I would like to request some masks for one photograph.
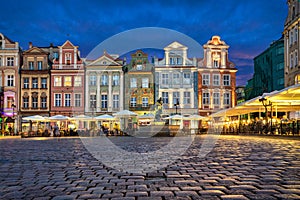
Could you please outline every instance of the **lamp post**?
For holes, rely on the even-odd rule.
[[[265,119],[267,124],[268,122],[268,112],[267,114],[268,110],[268,106],[271,106],[271,114],[272,112],[272,102],[269,100],[267,103],[267,99],[263,97],[259,99],[259,102],[261,102],[265,109]],[[273,134],[272,125],[272,116],[271,119],[270,124],[271,130],[271,134]]]
[[[179,101],[178,98],[175,104],[174,104],[176,111],[175,115],[176,114],[178,114],[177,111],[179,105]]]

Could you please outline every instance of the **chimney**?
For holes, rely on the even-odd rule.
[[[33,48],[32,47],[32,42],[29,42],[29,49]]]

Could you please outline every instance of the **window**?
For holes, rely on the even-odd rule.
[[[210,101],[210,97],[209,93],[205,93],[207,92],[203,93],[203,104],[207,104],[206,105],[210,103],[209,99]]]
[[[300,74],[299,74],[295,76],[295,84],[300,84]]]
[[[223,100],[224,100],[223,103],[225,105],[230,105],[230,93],[224,93]]]
[[[90,106],[89,104],[90,108],[96,108],[96,96],[97,95],[93,94],[91,95],[90,96]]]
[[[168,98],[168,92],[162,92],[162,99],[163,103],[168,104],[169,103]]]
[[[75,107],[81,107],[81,94],[75,94]]]
[[[29,78],[23,78],[23,88],[28,89],[29,87]]]
[[[29,98],[27,97],[23,97],[23,108],[29,108]]]
[[[130,102],[130,107],[136,107],[137,103],[137,98],[135,97],[131,97]]]
[[[191,102],[190,92],[184,92],[184,95],[183,104],[190,104]]]
[[[137,79],[135,78],[130,78],[130,88],[137,88]]]
[[[14,75],[7,75],[7,86],[11,86],[10,87],[14,86]]]
[[[224,75],[223,76],[223,85],[226,86],[230,86],[230,75],[226,74]]]
[[[91,75],[89,78],[89,85],[91,86],[95,86],[96,85],[96,81],[97,79],[96,75]]]
[[[64,102],[65,106],[64,104],[65,107],[70,107],[71,105],[71,94],[65,94],[64,100],[65,104]]]
[[[101,85],[105,85],[103,86],[108,85],[108,75],[105,74],[101,76]]]
[[[219,60],[213,60],[213,65],[215,68],[219,67]]]
[[[191,74],[189,73],[184,73],[183,76],[183,84],[191,84]]]
[[[0,66],[2,66],[2,57],[0,55]],[[1,45],[0,47],[1,49]]]
[[[290,57],[290,68],[293,68],[294,64],[293,63],[294,59],[293,61],[293,54],[291,54]]]
[[[32,97],[32,108],[38,108],[38,97]]]
[[[179,85],[180,83],[180,74],[178,73],[174,73],[173,76],[173,84],[175,84]]]
[[[219,93],[213,93],[213,104],[215,105],[219,105],[220,101],[219,103]]]
[[[43,62],[42,61],[38,61],[38,70],[42,70],[43,66]]]
[[[30,61],[28,62],[29,70],[34,70],[34,62],[33,61]]]
[[[64,86],[72,86],[72,77],[70,76],[65,76],[64,79]]]
[[[170,57],[169,62],[170,60],[170,65],[177,65],[175,64],[181,65],[182,63],[182,58],[180,57]]]
[[[7,99],[7,108],[12,108],[12,105],[14,101],[14,97],[10,96],[8,96]]]
[[[138,64],[136,67],[137,70],[142,70],[143,68],[141,64]]]
[[[148,97],[143,97],[142,100],[142,107],[148,107],[149,106]]]
[[[107,109],[108,105],[108,102],[107,104],[108,100],[108,96],[106,95],[101,95],[101,107]]]
[[[177,104],[175,103],[179,102],[180,98],[180,93],[178,92],[173,92],[173,104]]]
[[[59,55],[58,57],[58,52],[54,52],[53,54],[53,58],[58,59]]]
[[[62,86],[62,80],[61,76],[55,76],[54,79],[54,86]]]
[[[296,50],[295,52],[295,63],[294,61],[295,68],[297,66],[298,60],[298,55]]]
[[[213,77],[213,85],[215,86],[219,86],[220,84],[220,76],[218,74],[214,74]]]
[[[115,86],[120,85],[119,76],[119,74],[114,74],[113,77],[113,85]]]
[[[113,95],[113,108],[115,109],[119,108],[119,95]]]
[[[47,108],[47,97],[41,97],[41,108]]]
[[[55,94],[55,100],[54,104],[55,102],[54,106],[57,107],[61,107],[62,103],[61,105],[62,101],[61,96],[62,98],[61,94]]]
[[[74,85],[75,87],[79,87],[82,86],[82,77],[80,76],[75,76],[74,79]]]
[[[165,85],[169,84],[169,79],[168,81],[169,77],[168,74],[162,74],[162,84]]]
[[[14,66],[14,57],[7,57],[7,66]]]
[[[36,88],[34,89],[38,88],[38,78],[32,78],[32,88]]]
[[[41,78],[41,88],[46,89],[47,87],[47,78]]]
[[[208,74],[203,74],[202,77],[202,84],[204,85],[208,85],[206,86],[210,85],[210,75]]]
[[[68,65],[72,64],[71,63],[71,53],[66,53],[65,56],[65,63]]]
[[[142,88],[148,88],[149,86],[149,79],[147,78],[142,78]]]
[[[177,64],[181,65],[182,63],[182,58],[181,57],[177,57]]]

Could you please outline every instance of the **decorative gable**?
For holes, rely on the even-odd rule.
[[[174,41],[174,42],[170,44],[166,47],[163,49],[165,50],[180,49],[184,50],[189,49],[187,47],[180,43],[176,41]]]

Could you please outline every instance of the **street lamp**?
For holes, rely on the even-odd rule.
[[[259,99],[259,102],[261,102],[265,109],[265,115],[266,125],[268,122],[268,112],[267,114],[268,110],[268,106],[271,106],[271,114],[272,112],[272,102],[269,100],[267,103],[267,99],[263,97]],[[270,121],[271,129],[271,134],[273,134],[272,125],[272,117],[271,119],[271,123]]]
[[[179,100],[177,99],[176,103],[174,105],[176,110],[176,114],[177,114],[177,110],[179,105]]]

